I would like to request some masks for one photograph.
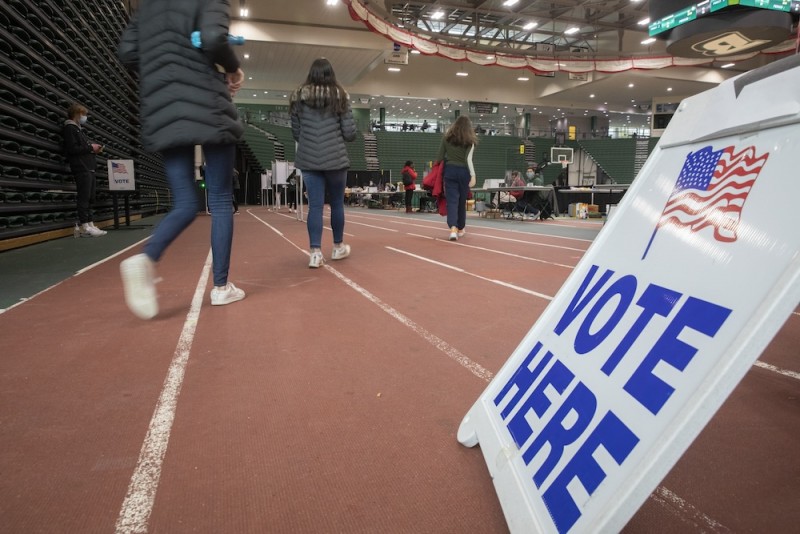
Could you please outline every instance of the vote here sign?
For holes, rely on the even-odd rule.
[[[616,211],[554,299],[462,421],[457,438],[466,446],[480,444],[511,532],[614,532],[622,528],[711,418],[800,301],[800,234],[792,223],[800,194],[797,166],[800,139],[800,57],[795,56],[723,83],[714,89],[685,100]]]

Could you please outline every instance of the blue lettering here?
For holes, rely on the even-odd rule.
[[[495,406],[499,406],[510,391],[513,386],[517,386],[518,389],[514,396],[501,413],[501,418],[506,419],[522,397],[528,390],[541,373],[544,368],[552,357],[552,353],[548,352],[533,371],[529,371],[530,364],[542,348],[542,343],[538,341],[494,400]]]
[[[607,412],[598,425],[549,487],[543,494],[543,500],[554,522],[559,533],[567,533],[582,515],[581,509],[569,493],[568,486],[575,479],[580,482],[589,495],[593,494],[608,474],[604,472],[593,456],[600,447],[604,448],[620,466],[640,440],[613,412]]]
[[[590,423],[597,409],[597,401],[595,395],[582,382],[578,382],[576,387],[567,398],[522,456],[525,463],[528,465],[545,444],[549,445],[549,451],[547,457],[533,477],[535,483],[539,488],[555,467],[563,454],[564,448],[579,439]]]
[[[657,414],[676,389],[652,373],[659,361],[663,361],[678,370],[683,371],[696,354],[698,349],[678,339],[684,328],[689,328],[713,338],[730,314],[731,310],[715,304],[692,297],[690,297],[679,311],[639,366],[626,383],[624,389],[653,414]]]
[[[529,411],[533,410],[537,417],[541,418],[552,404],[551,400],[546,396],[546,390],[549,385],[560,394],[564,392],[574,378],[574,374],[559,360],[555,360],[554,364],[525,401],[507,426],[508,430],[518,447],[522,447],[534,432],[525,417]],[[548,352],[548,360],[553,355]]]

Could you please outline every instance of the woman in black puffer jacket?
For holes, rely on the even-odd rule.
[[[228,41],[229,14],[230,6],[228,0],[141,0],[137,11],[122,36],[118,52],[120,59],[128,68],[138,71],[143,145],[146,150],[161,153],[168,181],[173,197],[173,208],[158,226],[141,253],[121,263],[126,302],[133,313],[142,318],[150,319],[158,313],[154,266],[166,249],[194,219],[199,209],[194,173],[194,145],[203,145],[209,206],[212,219],[211,237],[214,285],[211,294],[211,305],[222,305],[244,299],[244,292],[227,281],[233,230],[232,203],[232,171],[234,167],[235,143],[244,132],[231,98],[241,86],[244,76],[237,57]],[[192,46],[191,34],[200,31],[201,47]]]
[[[344,223],[344,196],[349,160],[345,142],[355,140],[356,130],[348,95],[338,82],[330,62],[323,57],[313,62],[306,80],[290,97],[290,112],[293,135],[298,144],[295,159],[295,167],[301,170],[308,195],[309,208],[307,224],[310,242],[310,254],[309,267],[318,269],[325,261],[321,250],[323,205],[327,196],[331,211],[330,222],[333,233],[333,249],[330,256],[334,260],[344,259],[350,254],[350,246],[343,243]]]

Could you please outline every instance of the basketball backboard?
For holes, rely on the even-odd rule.
[[[554,164],[562,163],[571,164],[573,163],[573,148],[569,147],[560,147],[553,146],[551,149],[551,159],[550,161]]]

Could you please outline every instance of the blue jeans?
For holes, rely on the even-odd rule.
[[[344,192],[346,184],[347,169],[328,171],[302,170],[302,175],[308,195],[308,213],[307,226],[310,244],[310,248],[321,248],[323,224],[323,206],[326,201],[331,205],[331,218],[330,222],[333,233],[333,240],[334,244],[342,243],[344,230]]]
[[[206,164],[205,179],[208,196],[208,204],[212,219],[211,234],[214,286],[223,286],[227,283],[233,232],[232,177],[235,155],[235,145],[207,145],[203,147]],[[173,199],[173,207],[157,227],[144,248],[144,252],[152,261],[158,261],[168,247],[194,220],[198,211],[202,209],[194,175],[195,152],[193,145],[166,150],[162,153],[166,175]]]
[[[444,171],[444,191],[446,200],[447,214],[447,224],[449,228],[455,226],[459,230],[464,230],[466,223],[466,203],[469,190],[469,186],[470,176],[468,167],[446,164]]]

